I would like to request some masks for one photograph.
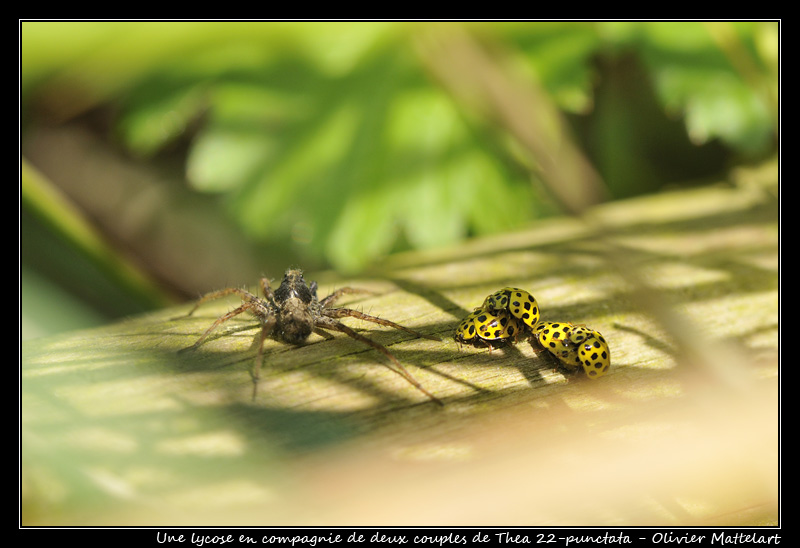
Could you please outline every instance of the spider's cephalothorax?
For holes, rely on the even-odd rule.
[[[280,285],[273,292],[267,279],[262,277],[260,284],[264,299],[238,288],[229,288],[210,293],[199,299],[187,316],[192,314],[204,302],[232,294],[238,295],[242,301],[242,305],[217,319],[190,348],[197,348],[214,329],[224,322],[244,312],[250,312],[259,319],[261,328],[257,360],[252,374],[254,383],[254,398],[259,377],[263,351],[263,342],[268,335],[273,334],[290,344],[303,344],[313,331],[330,339],[325,330],[339,331],[380,351],[393,363],[395,371],[435,402],[442,403],[421,385],[384,346],[362,335],[337,320],[349,316],[405,331],[418,336],[438,340],[438,337],[425,335],[390,321],[347,308],[332,308],[333,303],[344,294],[365,292],[348,287],[340,288],[323,299],[318,299],[316,282],[307,283],[300,269],[289,269],[285,273]]]

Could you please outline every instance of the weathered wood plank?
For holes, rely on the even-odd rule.
[[[258,330],[252,318],[236,317],[196,351],[179,353],[237,300],[209,303],[190,318],[172,319],[189,310],[189,305],[138,317],[99,329],[23,343],[21,353],[23,524],[421,525],[673,525],[768,524],[777,522],[778,452],[779,215],[776,184],[717,186],[610,204],[593,210],[587,223],[569,218],[545,220],[525,231],[471,242],[457,248],[397,256],[363,279],[342,280],[320,273],[320,295],[346,284],[371,290],[373,294],[348,296],[342,303],[443,338],[441,343],[347,318],[344,322],[387,346],[419,381],[446,404],[442,409],[392,371],[381,354],[339,333],[330,341],[316,335],[302,348],[268,339],[258,398],[252,402],[250,376]],[[494,350],[460,347],[451,339],[456,323],[492,291],[507,285],[526,288],[538,298],[545,319],[585,323],[602,332],[611,344],[613,370],[599,381],[565,377],[530,343]]]

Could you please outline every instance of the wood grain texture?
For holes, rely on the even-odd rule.
[[[469,242],[457,248],[396,256],[362,279],[339,279],[324,273],[306,275],[320,282],[320,296],[344,285],[369,289],[373,294],[347,296],[343,304],[443,338],[441,343],[347,318],[344,322],[386,346],[423,385],[446,404],[439,408],[393,371],[380,353],[339,333],[329,340],[315,335],[301,348],[268,339],[258,398],[251,402],[251,376],[258,330],[251,317],[236,317],[194,352],[181,352],[237,300],[209,303],[190,318],[173,319],[188,311],[190,304],[92,330],[21,344],[22,524],[29,525],[762,525],[778,523],[779,451],[779,213],[776,174],[745,173],[732,185],[719,185],[613,203],[593,209],[587,219],[559,218],[542,221],[524,231]],[[596,381],[562,376],[536,346],[526,343],[491,351],[457,345],[451,337],[456,324],[491,292],[508,285],[526,288],[538,298],[544,320],[584,323],[604,333],[612,349],[612,372]],[[242,282],[256,286],[256,277],[244,272]]]

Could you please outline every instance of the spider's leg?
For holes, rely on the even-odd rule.
[[[258,349],[255,366],[251,374],[253,383],[253,391],[252,398],[254,402],[257,395],[258,383],[260,379],[260,372],[263,361],[263,348],[265,340],[274,327],[275,323],[275,319],[272,315],[263,325],[259,336]]]
[[[393,370],[404,378],[411,384],[439,405],[444,405],[441,401],[423,387],[406,369],[384,346],[368,338],[361,335],[342,323],[330,318],[324,317],[319,320],[318,326],[322,328],[334,330],[342,332],[354,339],[362,342],[381,352],[394,364]]]
[[[368,294],[373,294],[373,292],[368,290],[361,289],[348,287],[342,287],[329,295],[320,301],[323,308],[331,306],[332,304],[342,296],[346,294],[353,294],[357,293]]]
[[[268,278],[260,278],[260,286],[263,294],[266,299],[271,302],[274,302],[274,295]]]
[[[183,350],[194,349],[201,345],[208,335],[221,324],[230,319],[244,312],[255,310],[255,314],[260,317],[260,313],[263,313],[263,305],[257,300],[253,301],[249,301],[221,316],[208,328],[194,344]]]
[[[435,335],[426,335],[391,321],[378,317],[366,314],[356,310],[345,308],[336,308],[334,309],[323,309],[322,314],[331,318],[354,317],[366,321],[368,321],[407,332],[416,336],[441,342],[441,338]]]
[[[174,319],[184,318],[192,315],[203,303],[233,294],[237,295],[245,302],[249,302],[257,299],[257,297],[245,290],[238,288],[228,288],[216,291],[204,295],[196,301],[194,307],[185,315]]]
[[[317,334],[323,337],[327,340],[333,340],[336,338],[335,337],[323,329],[321,328],[315,328],[314,331]]]

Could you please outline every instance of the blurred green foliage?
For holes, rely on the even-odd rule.
[[[606,22],[413,23],[401,22],[25,22],[21,24],[21,77],[24,154],[25,130],[38,124],[73,120],[99,108],[111,113],[113,135],[137,162],[155,164],[171,153],[183,164],[185,179],[192,191],[214,196],[220,212],[235,223],[244,238],[264,248],[289,249],[291,258],[348,272],[360,271],[394,250],[442,247],[470,236],[507,231],[559,210],[504,130],[472,114],[428,74],[418,39],[457,24],[507,53],[518,73],[541,85],[555,105],[569,116],[576,138],[605,179],[612,198],[648,192],[681,180],[720,177],[730,165],[775,153],[778,116],[778,22]],[[271,265],[275,275],[286,265]]]

